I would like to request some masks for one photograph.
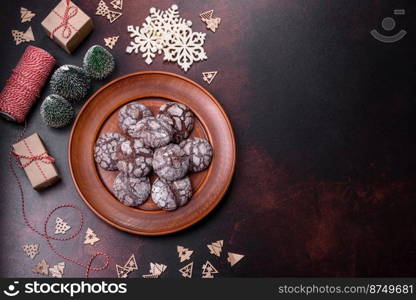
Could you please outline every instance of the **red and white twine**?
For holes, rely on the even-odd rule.
[[[7,118],[20,123],[24,121],[30,109],[40,95],[40,92],[55,64],[55,59],[46,50],[32,46],[28,46],[22,56],[17,65],[13,70],[12,73],[0,95],[0,113]]]
[[[14,167],[12,159],[14,155],[17,159],[18,158],[11,149],[9,155],[8,164],[18,187],[20,194],[22,215],[25,223],[33,232],[46,239],[48,245],[52,252],[63,259],[78,265],[86,269],[85,276],[88,277],[90,271],[101,271],[107,268],[110,261],[110,257],[108,254],[101,252],[97,252],[91,255],[91,256],[87,263],[83,263],[73,258],[61,254],[52,244],[52,240],[59,241],[67,241],[73,239],[78,236],[82,229],[84,222],[84,217],[80,208],[72,204],[62,204],[51,210],[44,221],[43,232],[40,231],[33,226],[28,219],[25,208],[25,200],[23,187]],[[77,230],[70,236],[62,238],[52,236],[48,234],[48,224],[53,214],[61,208],[72,208],[79,212],[80,220],[80,224]],[[93,261],[101,255],[104,259],[104,264],[101,266],[92,266]],[[26,121],[24,127],[17,140],[18,141],[22,139],[26,128]],[[39,160],[32,157],[28,158],[32,160]]]

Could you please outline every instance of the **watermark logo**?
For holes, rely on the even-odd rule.
[[[391,35],[385,35],[379,32],[375,29],[374,29],[370,31],[370,33],[374,38],[381,42],[386,43],[392,43],[396,42],[400,40],[407,34],[407,30],[401,30],[395,34]],[[387,32],[391,32],[396,26],[396,20],[390,17],[385,17],[382,21],[381,25],[383,29]],[[405,10],[403,9],[395,9],[394,11],[394,15],[398,16],[403,15],[405,15]]]
[[[3,293],[8,296],[11,297],[17,296],[20,292],[17,288],[17,286],[19,283],[19,281],[14,281],[14,283],[9,285],[7,289],[8,290],[3,290]]]

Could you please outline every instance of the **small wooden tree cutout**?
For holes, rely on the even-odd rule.
[[[209,10],[200,14],[201,20],[205,23],[207,24],[207,29],[211,30],[212,32],[216,32],[217,29],[221,21],[221,18],[213,18],[213,10]]]
[[[21,21],[22,23],[27,22],[31,22],[29,21],[33,20],[31,19],[37,15],[33,13],[32,12],[25,8],[21,7],[20,9],[21,17]]]
[[[47,275],[48,275],[48,270],[49,266],[46,262],[45,259],[42,259],[37,265],[32,268],[32,272],[36,274]]]
[[[23,251],[32,259],[34,259],[39,253],[39,244],[26,244],[22,246]]]
[[[49,272],[52,277],[58,278],[62,278],[63,274],[64,274],[65,262],[61,262],[51,268],[49,268]]]
[[[88,244],[92,246],[97,242],[100,241],[100,240],[91,228],[88,228],[86,232],[85,237],[84,244]]]
[[[232,267],[237,263],[243,258],[244,258],[244,255],[228,252],[228,254],[227,261],[231,264],[231,268]]]
[[[108,48],[113,49],[117,42],[119,38],[119,36],[112,36],[114,37],[110,37],[104,38],[105,44]]]
[[[110,10],[106,3],[102,0],[100,0],[100,1],[97,7],[96,12],[95,14],[98,15],[105,17],[112,23],[119,18],[122,14],[121,12],[114,11]]]
[[[122,14],[121,12],[113,11],[110,10],[107,15],[107,19],[112,23],[118,19]]]
[[[96,10],[96,15],[105,16],[103,17],[107,16],[107,15],[109,11],[109,9],[105,2],[102,0],[100,0],[100,1]]]
[[[190,259],[190,258],[193,253],[193,251],[188,249],[189,248],[185,248],[182,246],[177,246],[177,250],[179,258],[180,258],[180,262],[183,262]]]
[[[219,241],[214,242],[208,245],[207,246],[210,251],[210,254],[216,255],[216,256],[220,257],[223,245],[223,240],[219,240]]]
[[[131,256],[124,266],[124,268],[128,269],[130,273],[131,272],[134,270],[138,270],[138,268],[134,254],[131,255]]]
[[[204,72],[202,73],[203,77],[203,80],[209,84],[211,84],[211,83],[215,77],[218,73],[218,71],[210,71],[208,72]]]
[[[55,234],[65,234],[71,227],[65,222],[60,218],[58,216],[56,219]]]
[[[121,10],[123,6],[123,0],[114,0],[111,2],[109,3],[114,7],[112,8],[117,9]]]
[[[192,278],[193,266],[193,262],[190,263],[180,269],[179,270],[179,271],[183,277],[188,278]]]
[[[129,269],[126,268],[116,264],[116,269],[118,278],[127,278],[128,274],[130,273]]]
[[[167,266],[163,264],[154,263],[150,263],[150,274],[154,275],[159,276],[167,269]]]
[[[35,40],[32,29],[30,26],[25,33],[24,32],[23,37],[26,42],[35,41]]]
[[[30,26],[26,31],[27,32],[23,32],[16,30],[12,30],[11,33],[16,44],[17,45],[18,45],[23,42],[26,42],[35,41],[35,40],[32,29]]]
[[[202,278],[214,278],[214,276],[213,275],[218,273],[218,272],[212,264],[208,261],[206,261],[206,262],[202,267]]]

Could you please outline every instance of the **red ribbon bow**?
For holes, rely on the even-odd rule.
[[[67,4],[63,16],[61,16],[57,13],[55,12],[58,16],[62,18],[62,20],[60,24],[51,32],[50,37],[53,38],[54,34],[61,28],[63,28],[62,33],[61,32],[62,37],[66,39],[70,37],[72,33],[71,27],[74,28],[69,22],[69,18],[70,19],[75,16],[78,12],[78,8],[75,6],[69,6],[71,0],[67,0],[66,3]]]
[[[31,156],[19,154],[15,152],[12,152],[15,157],[20,159],[24,158],[23,159],[29,160],[25,163],[20,163],[20,167],[22,168],[26,168],[28,166],[32,163],[36,161],[40,161],[46,164],[51,164],[55,162],[55,159],[47,154],[46,152],[38,155],[29,155]]]

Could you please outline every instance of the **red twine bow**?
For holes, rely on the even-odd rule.
[[[20,159],[22,158],[28,160],[26,163],[20,163],[20,167],[22,168],[26,168],[28,166],[32,163],[36,161],[40,161],[46,164],[51,164],[55,162],[55,159],[47,154],[46,152],[38,155],[25,155],[19,154],[15,152],[12,152],[15,157]]]
[[[63,16],[59,15],[58,13],[54,11],[55,14],[59,16],[62,20],[60,24],[51,32],[50,37],[51,38],[53,38],[54,34],[61,28],[63,28],[61,34],[63,38],[67,39],[71,36],[72,32],[71,27],[75,29],[69,22],[69,18],[70,19],[75,16],[78,12],[78,8],[75,6],[69,6],[70,2],[69,0],[65,2],[67,3]]]

